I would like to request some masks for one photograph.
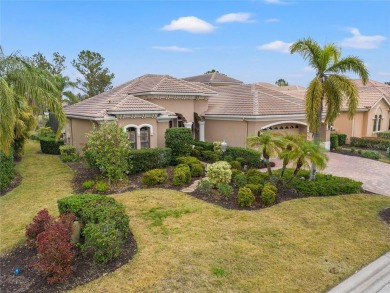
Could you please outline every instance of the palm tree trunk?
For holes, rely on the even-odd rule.
[[[323,129],[322,118],[323,107],[324,93],[322,95],[319,112],[318,111],[317,118],[319,122],[319,126],[318,131],[317,130],[314,134],[314,141],[316,144],[320,144],[321,140],[321,134]],[[315,164],[313,163],[312,162],[311,167],[310,177],[309,179],[310,181],[314,181],[316,179],[316,175],[317,169]]]
[[[289,183],[295,178],[303,165],[301,160],[298,160],[297,165],[293,173],[293,175],[288,182]]]
[[[264,151],[263,153],[263,157],[265,160],[265,161],[269,175],[270,175],[271,178],[272,176],[272,171],[270,165],[269,157],[268,153]]]

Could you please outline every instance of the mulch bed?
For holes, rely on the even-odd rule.
[[[380,212],[379,214],[382,219],[390,225],[390,208],[387,208],[381,211]]]
[[[22,176],[19,173],[15,172],[15,175],[13,179],[10,183],[5,189],[1,190],[0,191],[0,196],[2,196],[11,191],[15,188],[19,186],[22,180]]]
[[[68,290],[80,285],[87,283],[104,275],[106,275],[116,270],[131,260],[137,251],[137,246],[133,236],[130,232],[124,247],[124,250],[120,256],[103,266],[95,265],[91,259],[83,256],[79,248],[75,248],[77,253],[72,266],[72,273],[70,277],[65,283],[51,284],[47,284],[44,276],[34,269],[31,265],[37,257],[36,250],[25,245],[17,247],[8,254],[0,257],[0,292],[56,292]],[[17,267],[20,271],[19,275],[14,274]]]

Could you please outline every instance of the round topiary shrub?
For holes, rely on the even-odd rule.
[[[215,185],[219,183],[230,183],[231,179],[231,175],[232,173],[230,164],[224,161],[220,161],[209,165],[207,172],[207,177],[209,178],[210,182],[214,184]]]
[[[204,171],[204,166],[200,163],[196,163],[198,164],[192,164],[190,165],[191,175],[193,177],[199,177],[203,175]]]
[[[96,183],[92,180],[88,180],[88,181],[83,182],[82,187],[84,189],[88,189],[92,188],[95,184]]]
[[[230,197],[230,196],[233,192],[233,187],[226,183],[219,183],[218,185],[217,183],[217,188],[221,195],[226,198]]]
[[[167,182],[168,178],[168,175],[166,170],[164,169],[154,169],[144,173],[142,179],[142,183],[146,185],[151,186],[164,183]]]
[[[230,164],[232,169],[242,170],[241,169],[241,163],[238,161],[228,161]]]
[[[103,181],[98,181],[100,182],[97,182],[95,187],[98,192],[104,193],[108,191],[109,186],[107,182]]]
[[[261,200],[263,204],[267,206],[271,205],[275,202],[277,189],[276,187],[270,184],[266,184],[263,189],[261,195]]]
[[[238,174],[237,172],[233,178],[233,182],[235,186],[236,185],[238,187],[244,187],[247,183],[247,179],[244,173],[243,172],[239,172]]]
[[[173,184],[176,185],[184,185],[190,182],[191,180],[191,173],[190,168],[188,165],[182,164],[180,164],[175,167],[173,177]]]
[[[255,199],[255,198],[252,192],[249,188],[245,187],[241,188],[240,188],[238,192],[238,198],[237,196],[238,205],[243,207],[245,206],[250,207]]]
[[[245,187],[249,188],[255,196],[255,197],[260,196],[263,188],[263,185],[261,184],[249,184],[245,185]]]

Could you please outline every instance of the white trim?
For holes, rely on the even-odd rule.
[[[252,116],[225,115],[210,115],[207,114],[202,116],[207,120],[221,120],[242,121],[279,121],[279,120],[284,118],[284,119],[288,118],[297,119],[302,118],[300,119],[305,119],[305,114],[298,114],[278,115],[256,116],[252,115]]]
[[[276,125],[285,124],[298,124],[302,125],[307,126],[307,123],[299,121],[284,121],[280,122],[277,122],[269,124],[265,126],[261,127],[261,129],[265,129]]]
[[[149,124],[141,124],[139,127],[140,130],[142,127],[149,127],[150,129],[150,134],[152,137],[153,133],[153,126]]]
[[[385,95],[382,95],[371,107],[371,109],[375,107],[381,100],[384,100],[388,105],[389,106],[390,106],[390,102],[386,99]]]
[[[112,116],[97,117],[87,116],[83,116],[68,114],[66,114],[66,117],[69,118],[74,118],[84,120],[102,121],[111,121],[116,120],[116,117]]]
[[[127,129],[130,128],[136,128],[136,132],[138,137],[140,134],[140,130],[138,126],[138,125],[133,124],[129,124],[123,127],[124,132],[127,132]]]

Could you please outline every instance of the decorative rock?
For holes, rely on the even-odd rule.
[[[71,243],[74,244],[78,243],[80,239],[81,226],[79,222],[77,221],[76,220],[73,224],[72,228]]]

